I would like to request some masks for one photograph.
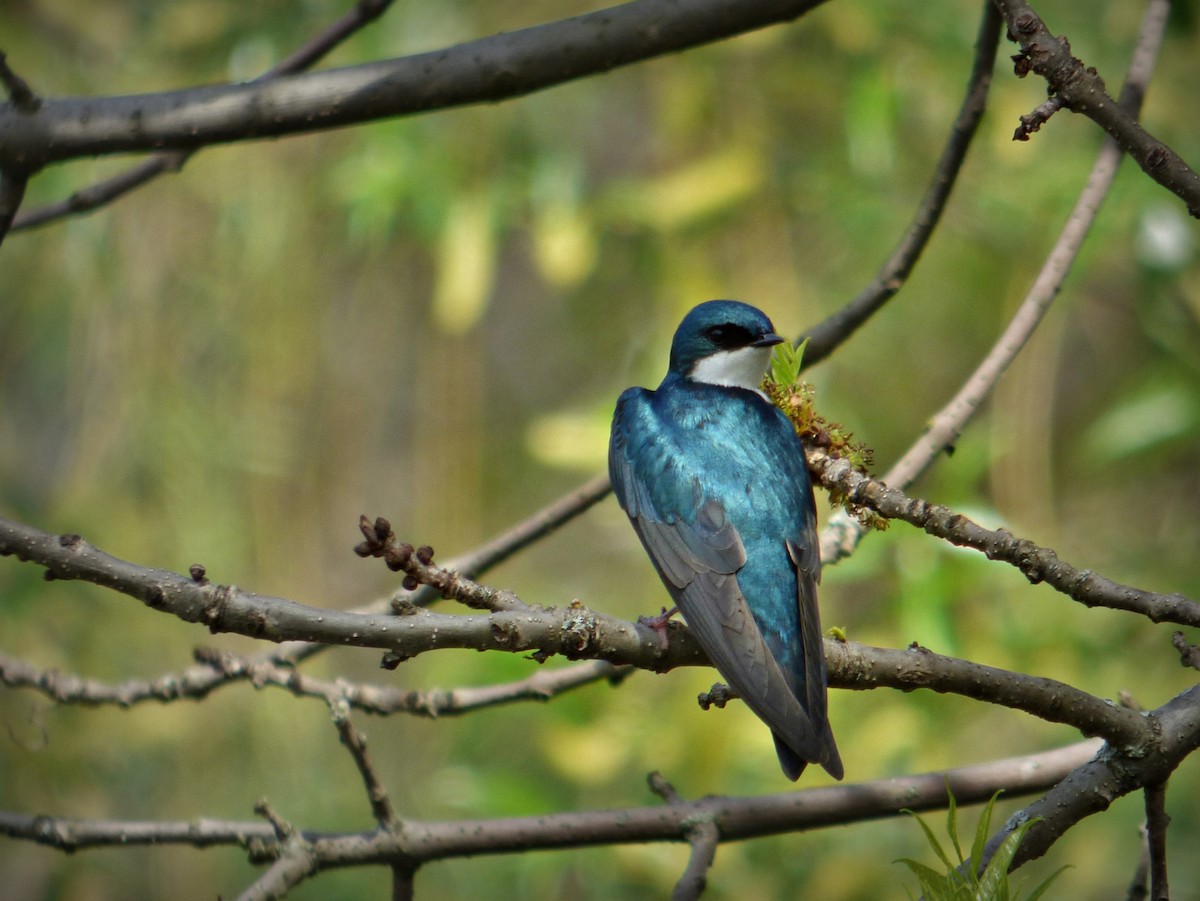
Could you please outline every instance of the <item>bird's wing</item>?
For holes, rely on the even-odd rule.
[[[682,455],[667,442],[651,437],[659,434],[645,390],[632,389],[621,396],[614,419],[609,464],[614,491],[688,625],[724,679],[785,744],[806,761],[824,762],[827,758],[821,737],[768,647],[738,585],[737,574],[747,560],[742,541],[719,500],[703,497],[698,476],[686,470]],[[805,631],[805,658],[809,658],[808,642],[815,642],[817,658],[824,663],[819,626]],[[815,590],[811,590],[809,606],[815,620]]]
[[[797,569],[797,598],[802,649],[802,662],[806,710],[814,723],[819,724],[818,740],[822,749],[817,759],[833,777],[840,780],[843,775],[843,765],[831,730],[828,725],[826,688],[827,682],[826,664],[817,598],[816,587],[820,574],[819,550],[814,527],[806,530],[807,543],[801,544],[791,540],[787,541],[788,554]]]

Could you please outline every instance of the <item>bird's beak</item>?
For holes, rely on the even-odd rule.
[[[785,339],[777,334],[769,333],[759,338],[753,342],[751,346],[758,347],[769,347],[783,343]]]

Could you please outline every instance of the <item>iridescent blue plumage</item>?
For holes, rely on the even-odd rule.
[[[826,675],[816,595],[820,572],[815,506],[801,443],[784,415],[756,389],[774,344],[781,342],[768,318],[754,307],[734,301],[710,301],[691,310],[674,335],[668,372],[656,391],[633,387],[620,396],[613,421],[609,465],[614,490],[673,599],[721,675],[772,730],[781,765],[790,779],[797,779],[807,763],[819,763],[838,780],[844,772],[826,716]]]

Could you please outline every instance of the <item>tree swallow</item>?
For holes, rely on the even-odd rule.
[[[718,300],[702,303],[689,312],[674,334],[667,373],[656,391],[630,387],[618,399],[611,432],[609,469],[614,492],[689,627],[724,679],[771,729],[781,767],[795,781],[809,763],[819,763],[835,780],[843,778],[843,766],[827,719],[826,670],[816,593],[820,572],[815,505],[803,447],[788,418],[758,389],[774,346],[783,341],[762,311],[738,301]]]

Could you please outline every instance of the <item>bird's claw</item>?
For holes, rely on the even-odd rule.
[[[678,607],[667,608],[663,607],[659,615],[651,616],[640,616],[637,621],[639,625],[645,626],[653,630],[657,633],[661,649],[666,650],[669,646],[668,632],[670,619],[678,612]]]

